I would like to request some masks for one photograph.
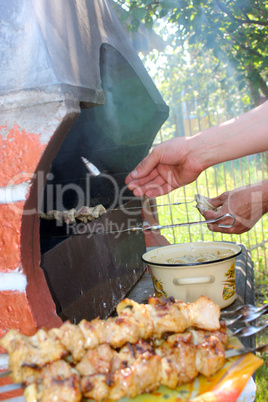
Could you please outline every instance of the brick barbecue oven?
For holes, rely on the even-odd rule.
[[[28,336],[40,327],[58,326],[67,318],[75,322],[83,317],[89,318],[94,314],[104,317],[112,311],[118,299],[124,297],[145,270],[139,258],[145,247],[144,234],[127,233],[116,238],[108,234],[88,235],[89,226],[77,233],[69,225],[52,222],[40,222],[39,213],[42,209],[59,208],[59,196],[55,198],[56,190],[60,189],[61,208],[68,209],[84,204],[91,206],[102,204],[107,208],[114,209],[123,203],[118,194],[124,189],[124,178],[148,152],[156,134],[168,115],[168,109],[146,71],[114,13],[110,3],[104,0],[2,0],[0,4],[0,77],[0,139],[1,143],[0,180],[0,336],[11,328],[16,328]],[[120,210],[109,212],[99,219],[104,223],[116,221],[127,224],[127,218]],[[92,178],[81,161],[81,155],[93,162],[103,174]],[[143,224],[140,211],[134,215],[135,224]],[[132,196],[128,191],[124,191],[125,198]],[[137,205],[135,201],[129,201],[128,205]]]

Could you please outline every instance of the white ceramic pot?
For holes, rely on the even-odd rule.
[[[154,284],[155,293],[157,297],[173,297],[184,302],[192,302],[202,295],[207,296],[222,308],[232,304],[236,298],[235,265],[235,258],[243,251],[239,245],[227,242],[195,242],[197,243],[176,244],[158,248],[149,251],[142,256],[142,260],[149,266],[152,276]],[[195,257],[206,254],[215,254],[215,260],[206,262],[184,263],[173,263],[177,260],[186,255]],[[227,252],[228,256],[222,257]]]

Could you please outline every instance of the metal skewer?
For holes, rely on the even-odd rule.
[[[230,224],[220,224],[217,226],[224,228],[231,228],[235,225],[236,221],[236,218],[231,214],[227,213],[215,219],[212,219],[203,221],[187,222],[174,224],[166,225],[153,225],[145,227],[144,226],[130,227],[129,227],[125,229],[117,229],[108,231],[100,232],[94,232],[89,233],[90,235],[95,233],[104,234],[109,234],[126,232],[130,231],[134,232],[139,231],[158,230],[171,228],[183,226],[190,226],[198,224],[204,224],[215,223],[219,221],[224,218],[229,217],[233,219],[233,222]]]
[[[225,319],[224,320],[227,326],[229,326],[239,321],[240,322],[250,322],[255,320],[259,317],[263,315],[267,312],[268,312],[268,307],[267,309],[263,309],[253,313],[249,312],[248,314],[240,314],[233,318],[227,319],[229,318]]]
[[[257,346],[259,347],[247,348],[243,347],[238,349],[230,349],[226,350],[225,354],[225,358],[229,358],[234,357],[240,355],[257,352],[267,352],[268,350],[268,344],[264,344],[266,345]]]
[[[175,206],[182,205],[190,203],[192,203],[196,200],[191,200],[193,201],[176,202],[172,203],[160,204],[152,204],[137,206],[130,207],[120,206],[117,208],[113,209],[109,209],[108,211],[117,210],[126,210],[143,209],[156,207],[169,206]]]
[[[266,304],[260,307],[257,307],[253,305],[248,304],[248,305],[239,306],[236,308],[232,310],[221,311],[221,317],[237,314],[235,313],[243,314],[241,315],[246,316],[251,313],[257,313],[261,311],[264,311],[263,314],[267,311],[268,314],[268,304]]]
[[[233,332],[232,336],[242,337],[246,337],[257,334],[259,332],[266,328],[268,328],[268,322],[265,323],[265,324],[258,327],[252,326],[245,327],[238,329],[237,330]]]

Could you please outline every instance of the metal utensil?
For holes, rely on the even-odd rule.
[[[113,209],[109,209],[108,211],[115,210],[128,210],[143,209],[156,207],[169,206],[176,206],[193,203],[196,200],[191,200],[193,201],[176,202],[172,203],[158,204],[149,204],[149,203],[146,205],[144,204],[140,206],[126,207],[123,205]]]
[[[97,167],[92,163],[86,159],[86,158],[82,156],[81,159],[83,162],[85,166],[88,170],[93,176],[97,176],[101,174],[101,173]]]
[[[230,349],[226,350],[225,355],[225,359],[245,354],[257,352],[268,352],[268,344],[267,344],[252,348],[246,348],[244,347],[236,349]]]
[[[268,328],[268,322],[264,323],[266,324],[257,327],[253,326],[243,327],[236,330],[232,333],[232,336],[241,337],[247,337],[255,334],[261,331],[266,328]]]
[[[236,315],[238,313],[243,316],[247,316],[248,314],[261,312],[262,311],[268,312],[268,304],[262,305],[264,306],[257,307],[253,305],[248,304],[248,305],[239,306],[236,308],[232,310],[229,310],[221,311],[221,317],[232,315]]]
[[[129,227],[125,229],[118,229],[105,231],[103,232],[99,231],[95,232],[94,231],[89,234],[90,235],[95,233],[102,234],[113,234],[132,231],[133,232],[140,231],[157,230],[171,228],[183,226],[189,226],[199,224],[203,224],[214,223],[219,221],[224,218],[229,217],[233,218],[233,223],[228,225],[220,224],[217,226],[224,228],[231,228],[235,225],[236,221],[236,218],[231,214],[227,213],[215,219],[212,219],[203,221],[187,222],[174,224],[166,225],[155,225],[147,226]]]
[[[267,312],[268,312],[268,305],[266,305],[266,309],[260,309],[257,311],[252,313],[250,312],[246,313],[242,313],[233,318],[226,319],[224,320],[227,326],[229,326],[237,322],[250,322],[255,320],[259,317]]]

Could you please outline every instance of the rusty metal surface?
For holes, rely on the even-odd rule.
[[[50,290],[57,307],[57,312],[62,319],[68,319],[74,322],[79,322],[83,317],[89,320],[98,316],[105,318],[112,313],[119,301],[132,289],[144,272],[145,267],[141,260],[141,256],[145,251],[144,233],[127,232],[114,235],[102,234],[102,230],[111,225],[118,225],[122,227],[130,224],[128,219],[135,220],[137,225],[142,225],[141,212],[135,213],[135,216],[118,211],[111,211],[84,227],[85,233],[71,236],[43,255],[41,261],[41,265],[44,270]],[[90,230],[95,230],[98,226],[99,233],[91,235]],[[140,202],[135,200],[126,205],[133,205]]]

